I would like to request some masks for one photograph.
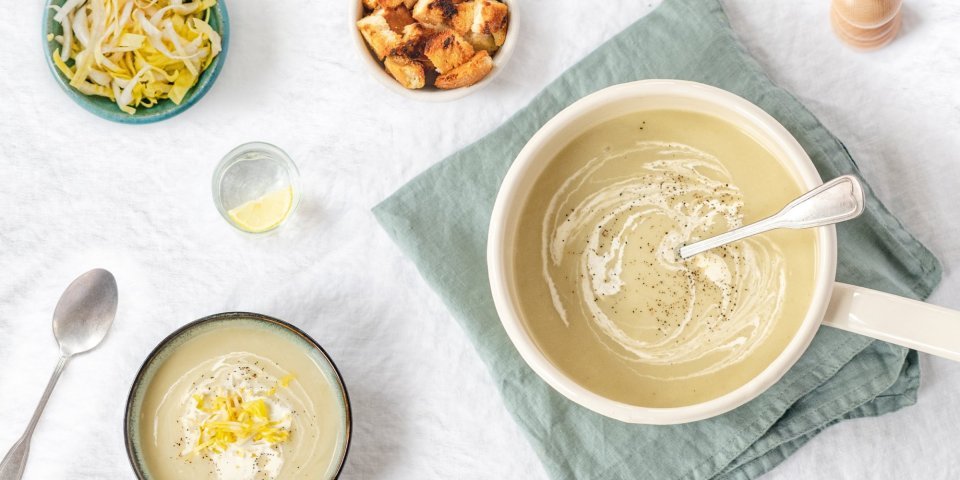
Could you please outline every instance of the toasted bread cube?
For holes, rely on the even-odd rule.
[[[442,29],[418,23],[414,23],[405,27],[403,33],[403,37],[404,41],[415,41],[423,40],[424,42],[443,31]]]
[[[413,9],[413,15],[416,20],[429,25],[438,26],[448,22],[458,13],[457,0],[419,0],[415,5]]]
[[[482,50],[473,56],[470,60],[454,69],[437,77],[435,84],[436,87],[442,89],[452,89],[470,86],[478,82],[488,75],[493,68],[493,62],[488,51]]]
[[[472,31],[475,15],[478,9],[475,7],[482,2],[472,0],[456,4],[456,12],[448,22],[451,28],[462,35],[465,35]]]
[[[494,31],[492,34],[495,44],[497,48],[502,47],[505,42],[507,33],[505,25],[504,28],[500,30]]]
[[[397,55],[423,62],[430,62],[424,54],[427,43],[439,32],[437,30],[419,23],[414,23],[405,27],[403,31],[403,35],[401,40],[392,51],[390,55]]]
[[[509,9],[506,4],[500,2],[495,0],[476,0],[473,28],[476,33],[491,33],[503,29],[507,21],[509,13]]]
[[[497,47],[502,46],[505,40],[508,23],[509,10],[506,4],[493,0],[476,0],[476,5],[472,27],[472,31],[476,33],[489,34],[493,35]]]
[[[398,7],[396,6],[404,5],[404,0],[376,0],[376,2],[380,8],[388,9]]]
[[[475,50],[486,50],[492,54],[498,50],[498,47],[495,39],[493,35],[480,33],[470,32],[463,37],[473,46]]]
[[[358,28],[367,43],[377,56],[379,60],[383,60],[390,51],[400,40],[400,36],[395,32],[391,28],[383,14],[383,10],[378,11],[361,19],[357,23]]]
[[[475,52],[472,46],[465,39],[455,32],[448,30],[434,36],[427,43],[424,53],[427,58],[435,65],[437,72],[443,74],[463,64],[473,56]]]
[[[378,4],[378,0],[362,0],[362,2],[365,8],[369,10],[374,10],[379,6]]]
[[[410,89],[419,89],[424,87],[426,79],[425,72],[423,65],[415,61],[405,57],[395,55],[391,55],[385,58],[384,64],[388,72],[404,87]]]
[[[404,0],[404,5],[409,9],[413,9],[413,8],[417,2],[417,0]]]
[[[401,34],[406,26],[417,23],[416,21],[412,16],[410,11],[406,7],[401,4],[399,7],[385,8],[383,11],[383,15],[391,29],[396,33]]]

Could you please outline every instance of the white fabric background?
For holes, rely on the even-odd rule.
[[[128,388],[144,356],[161,338],[182,324],[213,312],[255,310],[297,323],[328,349],[344,374],[353,402],[355,434],[344,478],[545,478],[541,465],[503,406],[484,368],[454,320],[374,221],[369,209],[422,170],[493,129],[582,56],[653,8],[650,1],[527,0],[516,56],[494,84],[476,95],[448,104],[419,104],[388,92],[368,75],[348,40],[343,2],[230,0],[233,38],[223,74],[207,97],[182,116],[151,126],[123,126],[102,121],[77,107],[56,87],[40,49],[40,1],[18,3],[0,18],[0,413],[0,452],[19,436],[57,360],[49,319],[60,293],[73,277],[91,267],[106,266],[119,277],[120,315],[102,347],[70,363],[37,430],[26,479],[132,479],[122,442],[122,415]],[[775,81],[795,93],[849,147],[867,179],[890,208],[945,263],[944,281],[931,302],[960,309],[960,216],[960,4],[949,0],[907,0],[902,37],[882,51],[866,54],[843,48],[829,32],[828,1],[778,2],[730,0],[725,3],[737,33]],[[960,364],[923,357],[924,379],[917,405],[881,418],[857,420],[830,428],[771,473],[769,478],[957,478],[960,473]],[[232,146],[261,139],[285,148],[303,170],[304,201],[292,224],[270,238],[247,238],[232,231],[212,206],[209,182],[214,165]]]

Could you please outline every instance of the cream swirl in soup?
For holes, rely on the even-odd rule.
[[[543,274],[560,320],[569,325],[567,308],[580,308],[594,333],[616,355],[630,361],[656,365],[674,365],[712,357],[709,366],[686,373],[659,372],[644,375],[681,378],[710,374],[746,358],[769,334],[773,323],[765,320],[779,314],[785,290],[785,267],[779,247],[764,237],[754,237],[683,260],[676,254],[681,245],[701,239],[718,229],[728,230],[742,226],[743,195],[724,166],[712,155],[687,145],[643,140],[634,147],[592,159],[565,181],[550,201],[543,224],[542,243]],[[638,153],[651,160],[622,178],[598,187],[592,175],[613,163],[630,161]],[[632,319],[644,315],[656,320],[638,325]],[[576,296],[566,301],[559,291],[569,291]]]
[[[629,115],[599,124],[574,139],[553,158],[535,181],[522,208],[514,244],[513,287],[524,326],[543,354],[570,378],[593,392],[628,404],[659,407],[682,406],[709,400],[731,391],[755,377],[784,349],[806,314],[814,285],[816,238],[812,231],[773,231],[681,260],[677,253],[681,245],[724,232],[772,214],[803,190],[771,153],[749,135],[719,118],[686,111],[655,110]]]
[[[269,359],[247,352],[234,352],[204,361],[185,374],[169,388],[160,405],[170,402],[183,407],[179,423],[182,435],[180,456],[187,460],[198,457],[212,461],[219,480],[274,480],[278,477],[284,463],[284,446],[294,430],[307,431],[307,427],[302,424],[303,417],[293,415],[292,411],[314,411],[314,406],[308,397],[297,394],[293,375],[275,366],[280,377],[263,367],[272,363]]]
[[[349,430],[349,416],[336,372],[320,363],[323,359],[300,341],[296,335],[261,321],[232,319],[198,325],[186,340],[172,340],[154,362],[149,382],[142,393],[138,429],[134,442],[150,479],[241,480],[281,480],[305,478],[334,478],[346,453]]]

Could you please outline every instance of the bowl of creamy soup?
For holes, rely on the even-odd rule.
[[[346,389],[334,363],[322,348],[306,334],[290,324],[263,315],[240,312],[216,314],[188,324],[164,339],[150,354],[137,375],[128,399],[125,420],[126,449],[136,475],[140,480],[252,480],[325,479],[337,478],[345,461],[351,437],[351,411]]]
[[[721,247],[685,260],[678,258],[678,247],[766,217],[822,181],[803,149],[779,123],[753,104],[729,92],[697,83],[668,80],[648,80],[611,87],[576,102],[547,123],[526,145],[504,179],[492,214],[487,253],[491,288],[499,316],[512,342],[532,369],[560,393],[591,410],[626,422],[656,424],[684,423],[717,415],[749,401],[777,381],[804,351],[815,334],[826,309],[835,272],[836,244],[834,227],[805,230],[779,230]]]

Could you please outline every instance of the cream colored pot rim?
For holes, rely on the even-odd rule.
[[[701,105],[697,110],[720,116],[765,138],[776,146],[781,160],[793,173],[802,186],[809,189],[821,184],[822,180],[806,153],[793,136],[776,120],[754,104],[730,92],[700,83],[675,80],[645,80],[608,87],[585,97],[566,108],[549,121],[528,141],[505,176],[497,196],[489,227],[487,251],[488,271],[493,299],[502,324],[510,339],[526,363],[546,382],[569,399],[595,412],[624,422],[646,424],[677,424],[710,418],[732,410],[755,398],[775,384],[801,356],[812,340],[823,318],[833,289],[836,266],[836,236],[834,227],[822,227],[817,230],[816,283],[808,311],[798,330],[786,347],[761,373],[742,386],[718,398],[687,406],[671,408],[640,407],[612,400],[582,387],[553,365],[539,349],[526,330],[511,291],[510,264],[512,260],[513,229],[534,179],[529,177],[539,172],[533,169],[543,150],[567,143],[576,136],[568,130],[586,122],[585,115],[623,107],[623,103],[658,97],[660,101],[676,99],[680,103]],[[579,133],[594,125],[596,121],[582,127]]]

